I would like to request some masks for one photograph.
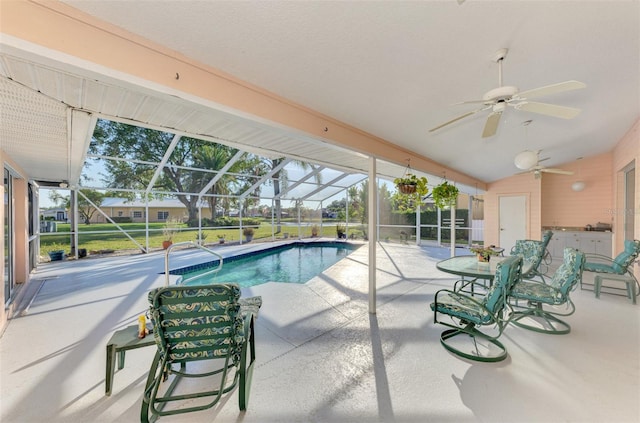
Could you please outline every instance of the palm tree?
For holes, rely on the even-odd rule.
[[[279,196],[282,190],[287,188],[289,184],[289,181],[286,169],[282,168],[272,175],[272,179],[275,202],[276,226],[276,233],[281,233],[281,211],[282,209],[281,200]],[[286,159],[283,157],[279,158],[273,159],[265,159],[265,163],[270,170],[274,169],[282,163]],[[310,163],[296,160],[291,162],[306,171],[310,171],[312,167]],[[316,184],[322,184],[322,177],[321,173],[317,173],[314,177]]]
[[[207,196],[207,200],[211,213],[211,219],[215,219],[215,211],[221,196],[233,195],[248,189],[253,183],[253,179],[260,177],[265,174],[267,170],[262,164],[259,158],[253,155],[246,155],[231,166],[227,172],[221,177],[216,182],[207,192],[211,196]],[[221,170],[237,152],[238,150],[224,145],[211,143],[203,146],[194,154],[195,167],[213,170]],[[202,186],[206,186],[212,178],[210,173],[204,173],[199,177],[207,179],[202,181]],[[237,174],[251,174],[249,178],[243,178]],[[229,201],[222,201],[226,208],[232,203]],[[259,187],[256,193],[259,194]]]

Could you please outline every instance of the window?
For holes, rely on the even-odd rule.
[[[123,211],[118,211],[118,217],[122,217],[123,215]]]
[[[160,220],[167,220],[169,217],[169,212],[167,211],[158,211],[157,214],[157,219]]]
[[[139,219],[143,217],[142,212],[143,211],[133,211],[132,213],[132,217],[135,219]]]

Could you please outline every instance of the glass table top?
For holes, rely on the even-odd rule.
[[[443,260],[437,263],[436,266],[439,270],[456,275],[492,280],[494,278],[496,270],[496,264],[505,258],[492,257],[489,263],[483,262],[479,262],[476,255],[470,256],[458,256]]]

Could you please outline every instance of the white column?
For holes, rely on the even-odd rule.
[[[456,208],[453,204],[450,209],[451,225],[450,223],[451,229],[451,239],[450,256],[453,257],[455,256],[455,252],[456,238],[455,233],[456,225],[455,220],[456,222]]]
[[[368,220],[369,261],[368,274],[369,272],[369,311],[372,315],[376,313],[376,267],[377,227],[378,218],[377,207],[377,195],[376,158],[371,155],[369,165],[369,181],[368,204],[367,206],[369,211]]]
[[[72,217],[73,219],[71,229],[73,233],[72,238],[72,245],[71,252],[73,252],[76,260],[80,256],[78,255],[79,237],[79,214],[77,192],[77,187],[73,187],[70,191],[71,200],[72,208]]]
[[[421,244],[420,229],[421,231],[421,202],[417,205],[416,210],[416,228],[415,226],[416,234],[416,245],[420,246]]]

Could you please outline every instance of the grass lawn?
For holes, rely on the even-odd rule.
[[[139,250],[138,246],[111,224],[95,224],[87,225],[81,224],[79,228],[79,249],[86,249],[89,254],[98,251],[104,251]],[[46,256],[50,251],[61,250],[68,254],[70,253],[70,224],[57,224],[57,233],[42,233],[40,240],[41,255]],[[224,237],[226,243],[239,241],[243,236],[237,228],[202,229],[205,246],[219,244],[219,237]],[[394,242],[412,242],[415,232],[404,228],[381,227],[378,239]],[[283,238],[285,232],[293,239],[299,236],[303,238],[310,237],[312,223],[305,222],[301,225],[299,234],[297,226],[283,225],[280,233],[275,234],[276,238]],[[119,225],[144,248],[146,245],[145,237],[146,233],[145,223],[125,223]],[[149,249],[162,249],[164,223],[149,223]],[[172,242],[194,241],[198,239],[198,228],[190,228],[184,224],[179,227],[179,231],[173,236]],[[268,222],[263,222],[259,227],[255,228],[254,241],[265,240],[270,240],[272,236],[272,225]],[[336,222],[325,222],[318,235],[331,238],[336,236]],[[347,237],[353,236],[358,239],[363,239],[364,233],[361,225],[356,223],[350,223]],[[458,241],[466,245],[466,240],[461,239]],[[447,236],[442,240],[448,240]]]
[[[79,224],[78,249],[87,249],[87,252],[109,250],[135,250],[139,247],[112,224],[95,224],[87,225]],[[70,250],[70,224],[63,224],[57,223],[57,233],[41,233],[40,242],[41,255],[46,255],[49,251],[62,250],[68,254]],[[219,244],[219,237],[224,237],[227,242],[236,242],[244,237],[237,228],[202,229],[205,245]],[[145,238],[146,232],[144,223],[124,223],[119,226],[145,248],[146,244]],[[149,249],[162,249],[164,223],[149,223]],[[179,227],[179,231],[173,236],[172,242],[195,241],[198,237],[198,228],[190,228],[185,224]],[[259,227],[255,229],[254,240],[272,238],[272,224],[263,222]],[[335,237],[335,223],[325,223],[319,236]],[[282,233],[276,234],[276,238],[282,238],[284,232],[289,233],[291,237],[298,237],[298,226],[282,226]],[[300,237],[311,237],[311,223],[303,223],[300,229]],[[356,229],[350,225],[350,232],[360,237],[362,232]]]

